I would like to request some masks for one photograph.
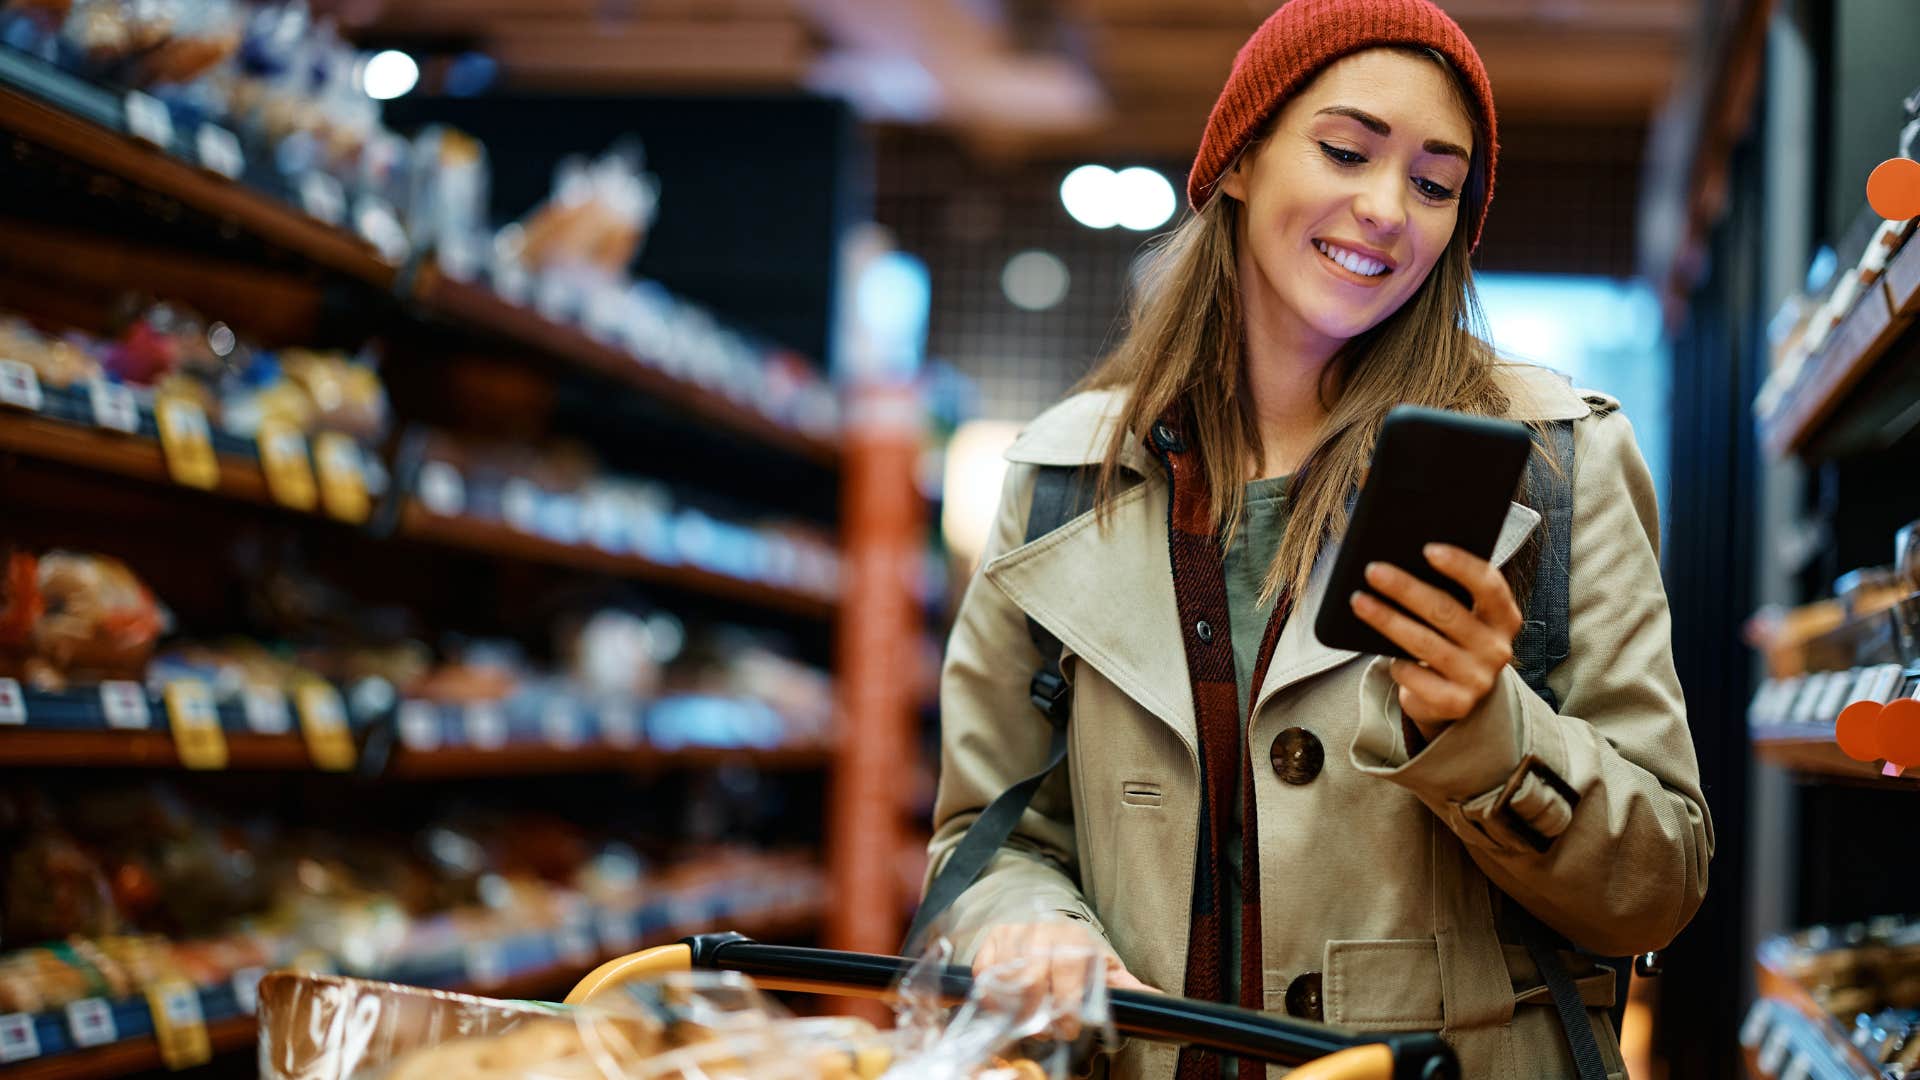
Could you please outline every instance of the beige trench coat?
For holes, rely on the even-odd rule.
[[[1608,397],[1577,392],[1539,367],[1503,366],[1514,419],[1575,420],[1576,472],[1570,579],[1570,655],[1549,680],[1565,711],[1556,715],[1509,669],[1487,701],[1409,760],[1386,661],[1319,645],[1310,631],[1331,564],[1323,554],[1311,589],[1277,645],[1249,731],[1258,812],[1266,1008],[1281,1013],[1290,980],[1321,972],[1325,1021],[1368,1031],[1438,1030],[1456,1048],[1468,1077],[1539,1079],[1576,1075],[1547,992],[1501,913],[1501,889],[1578,945],[1600,955],[1629,955],[1666,946],[1702,903],[1714,840],[1671,654],[1669,611],[1659,571],[1656,495],[1627,420]],[[1031,614],[1064,642],[1063,670],[1074,686],[1068,767],[1040,790],[1009,846],[954,906],[951,935],[964,961],[992,924],[1030,920],[1037,905],[1088,922],[1142,981],[1177,994],[1184,983],[1201,793],[1197,732],[1167,549],[1168,486],[1162,468],[1138,445],[1124,461],[1142,480],[1119,497],[1108,532],[1084,515],[1031,544],[1022,542],[1035,467],[1098,462],[1118,401],[1110,392],[1075,395],[1036,419],[1008,451],[1010,467],[989,547],[956,617],[942,676],[943,756],[930,861],[935,872],[981,807],[1044,761],[1049,728],[1027,700],[1036,657],[1023,620]],[[1289,786],[1264,765],[1277,732],[1304,726],[1325,746],[1325,767],[1310,784]],[[1604,1009],[1614,995],[1607,974],[1565,953],[1592,1011],[1610,1070],[1620,1073],[1618,1043]],[[1111,1063],[1113,1076],[1171,1078],[1177,1049],[1131,1041]],[[1510,559],[1540,518],[1515,503],[1497,542],[1495,562]],[[1544,854],[1526,842],[1515,821],[1552,840]]]

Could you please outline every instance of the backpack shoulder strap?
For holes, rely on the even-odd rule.
[[[1556,421],[1547,426],[1545,454],[1532,455],[1528,468],[1529,498],[1542,516],[1545,533],[1528,600],[1524,625],[1514,644],[1515,667],[1528,687],[1551,707],[1558,708],[1558,700],[1546,681],[1569,653],[1569,576],[1573,506],[1574,445],[1572,421]]]
[[[1028,616],[1027,629],[1038,654],[1038,664],[1029,684],[1030,700],[1052,728],[1047,760],[1040,769],[1002,792],[975,819],[929,886],[910,925],[902,952],[917,956],[933,923],[971,886],[1007,841],[1041,785],[1060,767],[1067,755],[1067,723],[1071,708],[1071,691],[1058,664],[1063,643],[1040,623]],[[1092,468],[1064,466],[1039,466],[1037,472],[1025,537],[1030,544],[1060,526],[1090,506]]]

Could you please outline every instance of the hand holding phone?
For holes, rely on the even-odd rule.
[[[1524,425],[1403,405],[1390,413],[1333,570],[1329,588],[1315,621],[1316,636],[1327,645],[1398,658],[1393,670],[1408,717],[1424,724],[1459,719],[1482,701],[1509,660],[1522,618],[1503,576],[1489,561],[1532,444]]]

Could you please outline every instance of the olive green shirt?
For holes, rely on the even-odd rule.
[[[1273,610],[1273,599],[1260,600],[1261,586],[1284,537],[1289,515],[1288,475],[1252,481],[1246,488],[1243,521],[1224,557],[1224,572],[1244,751],[1244,726],[1249,712],[1252,680],[1262,640]],[[1234,827],[1226,839],[1231,873],[1224,887],[1228,903],[1222,915],[1228,939],[1228,1003],[1239,1004],[1240,926],[1241,813],[1244,791],[1234,798]]]

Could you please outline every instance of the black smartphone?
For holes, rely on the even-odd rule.
[[[1428,543],[1446,543],[1489,559],[1524,474],[1532,443],[1528,427],[1511,421],[1404,405],[1390,411],[1335,561],[1330,582],[1314,623],[1315,636],[1326,646],[1405,659],[1409,654],[1361,620],[1352,609],[1350,595],[1362,589],[1391,606],[1400,607],[1366,584],[1365,567],[1375,561],[1398,566],[1472,607],[1471,593],[1430,565],[1422,551]]]

